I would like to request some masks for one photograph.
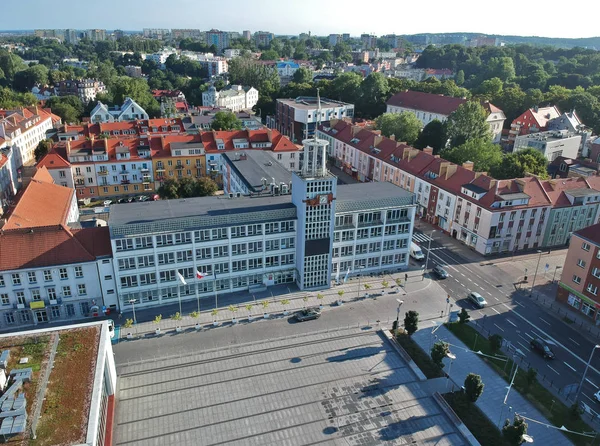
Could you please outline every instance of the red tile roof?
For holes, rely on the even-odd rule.
[[[25,229],[0,230],[0,271],[14,270],[24,268],[33,268],[87,262],[95,261],[95,256],[88,251],[77,238],[84,239],[90,237],[86,234],[75,237],[65,225],[54,225]],[[104,239],[97,243],[105,243]],[[87,231],[87,228],[80,231]]]
[[[461,105],[468,101],[463,98],[458,98],[447,96],[407,90],[398,93],[389,98],[386,104],[388,105],[439,114],[447,116],[457,109]]]
[[[30,183],[16,196],[17,203],[8,211],[8,219],[3,229],[7,230],[9,229],[28,228],[48,226],[57,226],[61,224],[66,224],[74,193],[74,189],[32,179]]]
[[[102,227],[96,227],[70,230],[73,235],[86,250],[96,258],[103,257],[108,257],[112,255],[112,250],[110,236],[110,232],[108,226],[104,226]]]
[[[587,227],[575,232],[574,234],[594,243],[596,246],[600,246],[600,223]]]
[[[37,167],[44,167],[48,169],[62,169],[70,167],[70,163],[66,160],[53,148],[50,152],[45,155],[37,164]]]
[[[36,166],[36,171],[31,179],[47,183],[54,184],[55,182],[53,178],[50,174],[47,168],[43,166]]]

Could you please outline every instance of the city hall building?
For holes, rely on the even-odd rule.
[[[302,290],[316,290],[330,288],[332,280],[342,280],[347,275],[382,271],[393,272],[407,268],[415,211],[415,195],[390,183],[362,183],[338,186],[336,177],[327,171],[325,166],[327,141],[307,138],[304,143],[302,170],[292,173],[290,194],[282,195],[280,188],[255,196],[226,195],[197,198],[111,205],[109,224],[120,308],[130,308],[132,300],[137,307],[154,306],[245,290],[252,292],[277,284],[294,283]]]

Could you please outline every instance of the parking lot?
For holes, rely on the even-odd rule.
[[[157,359],[128,364],[117,364],[119,377],[115,445],[216,445],[220,444],[237,445],[304,445],[313,444],[376,445],[387,444],[452,445],[465,444],[465,440],[420,383],[412,371],[379,332],[370,326],[322,332],[204,351],[195,350],[188,355],[163,360]]]

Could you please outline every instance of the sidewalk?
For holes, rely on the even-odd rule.
[[[448,358],[444,359],[445,364],[444,371],[450,374],[450,380],[448,384],[448,391],[461,387],[467,375],[473,373],[480,375],[485,386],[483,393],[476,403],[482,411],[496,426],[504,424],[504,420],[508,418],[512,422],[515,412],[527,417],[544,423],[551,424],[534,406],[516,391],[511,389],[505,406],[503,403],[507,390],[508,383],[502,378],[478,356],[472,352],[456,337],[443,326],[435,332],[439,339],[452,344],[450,349],[456,358],[451,365]],[[556,429],[551,429],[539,424],[528,422],[528,434],[534,438],[535,444],[560,445],[572,444],[569,439]],[[430,353],[431,333],[430,329],[420,329],[412,336],[414,340],[426,353]]]
[[[340,299],[345,303],[366,299],[375,299],[388,294],[400,298],[410,293],[417,292],[426,288],[431,284],[431,279],[423,276],[421,271],[416,270],[381,276],[365,276],[360,278],[360,293],[358,277],[350,278],[347,282],[327,290],[306,292],[297,290],[287,293],[293,287],[279,287],[280,294],[275,295],[269,290],[269,296],[252,298],[247,292],[227,295],[218,298],[217,315],[211,314],[215,307],[214,298],[200,298],[201,310],[197,318],[190,317],[190,313],[197,312],[199,302],[195,299],[181,302],[182,319],[177,321],[170,318],[180,309],[177,301],[170,305],[135,311],[137,324],[130,328],[121,327],[127,319],[133,319],[133,311],[124,312],[120,319],[117,315],[111,316],[115,322],[116,332],[122,338],[126,338],[128,333],[132,333],[133,338],[155,333],[156,328],[160,327],[161,332],[172,331],[179,327],[183,330],[195,329],[197,323],[201,329],[214,327],[214,320],[218,322],[216,326],[231,325],[233,316],[237,319],[237,323],[247,323],[257,319],[263,319],[266,312],[268,318],[285,316],[303,308],[316,306],[335,307]],[[163,315],[160,324],[154,324],[154,318],[159,314]],[[402,286],[398,287],[395,282],[395,278],[401,278]],[[382,285],[385,280],[389,285],[384,289]],[[408,282],[404,282],[405,274],[408,274]],[[286,299],[290,301],[285,306],[282,302]],[[229,306],[236,308],[235,312],[230,311]],[[245,305],[252,305],[250,311]],[[343,291],[343,296],[339,296],[339,291]],[[371,288],[365,289],[365,283]],[[263,302],[268,302],[265,309]],[[320,294],[322,299],[316,298]]]

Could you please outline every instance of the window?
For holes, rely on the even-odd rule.
[[[81,266],[76,266],[75,269],[75,277],[78,278],[83,278],[83,270]]]
[[[175,279],[175,271],[173,270],[169,270],[167,271],[161,271],[160,274],[160,282],[167,282],[174,281]]]
[[[161,235],[156,236],[156,242],[157,246],[161,246],[172,245],[173,243],[173,238],[171,234],[165,234]]]
[[[116,249],[117,251],[121,251],[132,250],[133,248],[133,240],[131,239],[118,239],[115,241]]]
[[[594,295],[597,295],[597,291],[598,289],[596,285],[595,287],[592,283],[588,284],[587,288],[586,288],[588,292]]]
[[[52,274],[51,270],[45,270],[43,271],[44,281],[51,281],[52,279]]]
[[[597,278],[600,278],[600,269],[596,267],[595,267],[592,272],[592,275]]]
[[[74,306],[73,304],[67,304],[66,307],[66,312],[67,316],[71,317],[75,315],[75,311]]]
[[[37,283],[36,273],[34,272],[28,272],[28,280],[30,284],[34,284]]]
[[[63,286],[62,289],[62,295],[65,297],[70,297],[72,296],[70,286]]]
[[[158,264],[161,265],[167,264],[171,264],[175,262],[175,255],[172,251],[171,253],[159,253],[158,256]]]
[[[0,294],[0,301],[2,305],[10,305],[10,300],[8,294],[4,293],[2,294]]]
[[[49,287],[51,288],[47,288],[46,291],[48,299],[56,300],[56,289],[53,287]]]
[[[193,250],[188,250],[184,251],[181,251],[176,253],[177,257],[177,262],[186,262],[191,261],[193,260],[192,251]],[[210,251],[210,248],[207,249]]]
[[[126,258],[118,259],[118,267],[120,271],[132,269],[135,269],[135,259],[136,258],[132,257],[130,258]]]
[[[577,276],[578,275],[573,275],[572,281],[577,284],[580,284],[581,282],[581,277]]]
[[[59,271],[59,275],[61,280],[65,280],[68,279],[68,272],[66,268],[60,268]]]
[[[590,249],[590,245],[588,243],[584,242],[582,244],[582,249],[586,251],[589,251]]]
[[[0,275],[0,286],[5,286],[5,282],[3,277],[4,276]]]
[[[32,300],[35,301],[40,301],[41,299],[40,290],[38,289],[33,289],[35,290],[31,290]]]
[[[135,276],[124,276],[120,278],[121,282],[121,287],[124,288],[136,287],[138,284],[137,276],[133,275]]]
[[[83,296],[85,296],[87,294],[86,289],[86,285],[84,284],[78,284],[78,295]]]
[[[21,281],[20,276],[18,273],[14,273],[10,276],[12,277],[12,281],[13,285],[21,285]]]
[[[584,268],[586,264],[586,262],[584,260],[580,259],[578,259],[577,265],[582,268]]]

